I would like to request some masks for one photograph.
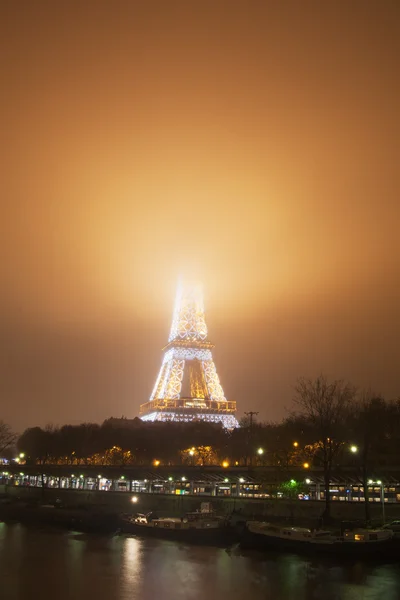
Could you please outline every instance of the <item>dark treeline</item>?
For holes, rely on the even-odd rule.
[[[356,466],[366,494],[368,489],[367,481],[373,471],[384,465],[395,465],[400,462],[400,401],[386,401],[378,395],[370,393],[359,393],[349,384],[342,381],[329,382],[323,375],[314,380],[300,379],[296,385],[292,412],[281,423],[262,423],[243,420],[240,428],[228,432],[221,425],[199,421],[190,423],[166,422],[147,423],[139,420],[109,419],[101,425],[86,423],[77,426],[67,425],[61,427],[29,428],[21,435],[17,443],[18,452],[24,452],[27,463],[45,464],[126,465],[166,465],[181,464],[204,465],[269,465],[284,469],[290,466],[318,466],[323,469],[326,491],[329,487],[333,468],[342,465]],[[330,514],[329,493],[325,495],[326,515]]]

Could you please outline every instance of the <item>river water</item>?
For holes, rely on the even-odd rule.
[[[11,525],[0,523],[0,600],[7,600],[146,600],[304,600],[308,599],[339,600],[400,600],[400,564],[368,566],[360,564],[345,567],[286,555],[266,555],[255,553],[242,553],[236,548],[229,550],[207,547],[189,546],[167,541],[146,540],[123,536],[107,537],[40,529],[29,529],[19,524]]]

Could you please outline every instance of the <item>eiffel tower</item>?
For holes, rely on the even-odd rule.
[[[204,420],[212,422],[221,422],[228,430],[238,426],[236,418],[236,402],[226,400],[214,363],[211,350],[215,346],[209,341],[205,320],[202,288],[200,284],[179,283],[168,344],[163,348],[164,354],[162,365],[149,401],[140,406],[140,419],[147,421],[183,421]]]

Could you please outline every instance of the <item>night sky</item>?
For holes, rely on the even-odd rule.
[[[134,417],[152,390],[170,327],[175,289],[179,275],[203,280],[210,338],[216,345],[214,357],[227,398],[237,400],[240,411],[258,410],[262,419],[275,420],[284,416],[297,377],[320,374],[348,379],[361,388],[370,387],[389,399],[400,396],[400,184],[400,5],[398,0],[315,2],[254,0],[64,1],[5,1],[0,6],[1,255],[0,270],[0,417],[21,432],[26,426],[102,420],[112,415]]]

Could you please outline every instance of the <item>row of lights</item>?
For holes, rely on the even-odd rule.
[[[25,458],[25,453],[21,452],[18,457],[14,459],[18,463],[21,459]],[[354,445],[353,444],[350,448],[351,452],[355,453],[358,451],[358,447]],[[159,459],[155,459],[153,462],[154,466],[158,467],[161,463]],[[262,447],[258,448],[257,452],[260,456],[264,454],[264,450]],[[193,447],[189,452],[189,456],[194,456],[195,452],[195,448]],[[297,441],[293,442],[293,445],[296,449],[299,445],[299,444]],[[229,466],[229,465],[228,461],[224,461],[222,466]]]
[[[354,445],[350,446],[350,450],[353,454],[358,452],[358,447]],[[19,457],[15,458],[16,462],[18,462],[25,457],[25,453],[20,453]],[[257,454],[261,456],[264,454],[264,449],[260,447],[257,451]],[[225,468],[229,468],[229,462],[225,460],[221,465]],[[156,467],[160,465],[160,460],[155,459],[153,463]],[[310,466],[308,462],[303,463],[303,468],[308,469]],[[193,447],[189,452],[190,455],[193,456],[196,450]],[[297,448],[299,444],[296,440],[294,443],[293,441],[293,446]],[[76,477],[73,473],[70,477]],[[99,480],[103,476],[98,475]],[[125,479],[125,476],[121,476],[121,479]],[[171,477],[169,477],[169,481],[173,481]],[[81,478],[85,477],[82,474],[80,477]],[[182,481],[186,480],[183,476]]]
[[[184,476],[182,476],[180,480],[184,482],[188,479]],[[240,483],[244,483],[245,479],[241,477],[239,480]],[[169,477],[167,481],[172,482],[175,480],[171,477]],[[229,482],[229,478],[225,478],[223,482],[228,483]],[[4,472],[2,473],[4,476],[8,476],[9,474],[8,472]],[[122,476],[121,475],[120,480],[124,480],[126,476]],[[71,474],[71,478],[76,478],[75,474]],[[97,477],[98,479],[102,479],[102,475],[98,475]],[[80,475],[79,478],[82,479],[84,478],[84,475]],[[147,479],[143,479],[144,483],[147,483],[148,481]],[[24,473],[20,472],[22,473],[19,473],[20,476],[24,476]]]

